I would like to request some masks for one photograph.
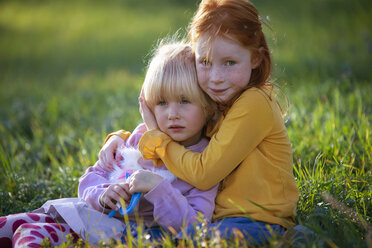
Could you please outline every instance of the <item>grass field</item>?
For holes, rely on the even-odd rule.
[[[42,1],[29,0],[25,1],[0,1],[0,216],[35,209],[50,199],[77,196],[78,179],[87,167],[93,165],[106,134],[119,129],[131,130],[141,121],[137,102],[148,54],[159,39],[178,30],[183,34],[197,6],[198,1],[145,0],[113,0],[107,1],[89,0]],[[275,63],[272,81],[282,86],[290,101],[287,127],[293,147],[294,169],[301,195],[298,204],[296,223],[308,226],[317,236],[305,242],[307,247],[372,247],[372,175],[371,171],[372,157],[371,133],[372,101],[372,3],[368,0],[310,0],[306,1],[284,0],[254,0],[255,4],[270,27],[265,27]],[[270,245],[275,246],[286,240],[277,237]],[[222,246],[230,247],[236,244],[221,242]],[[207,246],[217,246],[211,240]]]

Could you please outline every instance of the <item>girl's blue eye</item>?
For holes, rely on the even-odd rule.
[[[165,101],[160,101],[159,100],[158,105],[163,106],[164,106],[168,103]]]
[[[182,99],[181,102],[181,104],[188,104],[191,102],[186,99]]]
[[[236,62],[232,61],[227,61],[225,64],[228,66],[232,66],[236,64]]]

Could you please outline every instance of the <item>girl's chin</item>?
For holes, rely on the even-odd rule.
[[[226,100],[224,98],[217,96],[213,96],[215,97],[211,97],[213,101],[214,101],[218,104],[221,104],[222,105],[226,103]]]

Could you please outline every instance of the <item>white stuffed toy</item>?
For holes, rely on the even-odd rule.
[[[109,178],[110,182],[116,183],[125,181],[128,182],[129,176],[134,172],[141,169],[144,169],[139,162],[142,157],[140,152],[136,148],[123,146],[117,149],[116,156],[119,156],[120,160],[114,166],[114,170],[110,173]],[[151,168],[145,170],[149,170],[157,174],[171,182],[176,178],[170,171],[164,168],[154,166]]]
[[[114,164],[114,170],[109,174],[109,178],[110,182],[115,183],[122,182],[124,181],[128,183],[129,178],[131,174],[140,169],[144,169],[139,162],[142,157],[140,152],[136,149],[132,147],[126,147],[124,146],[117,149],[116,156],[120,161]],[[166,166],[157,167],[154,165],[149,168],[145,168],[159,175],[170,182],[177,178],[169,171],[164,167]],[[141,193],[134,193],[132,196],[131,201],[128,207],[124,211],[118,201],[117,206],[119,207],[119,211],[122,215],[131,213],[141,197]],[[112,210],[109,215],[110,218],[114,216],[116,212],[115,210]]]

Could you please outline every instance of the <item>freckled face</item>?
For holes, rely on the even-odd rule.
[[[251,51],[247,48],[243,46],[235,40],[217,36],[213,41],[208,41],[208,35],[203,35],[196,41],[195,46],[196,69],[197,69],[198,80],[201,87],[214,101],[221,104],[225,104],[235,97],[242,93],[242,92],[248,84],[251,76],[251,71],[259,65],[252,64]]]

